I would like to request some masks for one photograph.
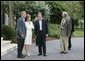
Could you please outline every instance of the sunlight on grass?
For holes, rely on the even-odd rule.
[[[83,37],[84,35],[84,30],[82,29],[76,29],[74,33],[73,34],[74,36],[79,37]]]

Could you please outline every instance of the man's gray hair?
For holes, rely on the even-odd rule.
[[[65,17],[69,16],[67,12],[62,12],[62,16]]]
[[[70,19],[70,17],[67,12],[62,12],[63,19],[64,18]]]
[[[21,15],[24,13],[26,13],[26,11],[21,11]]]

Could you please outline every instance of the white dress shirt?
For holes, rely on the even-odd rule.
[[[42,30],[42,20],[39,20],[39,26],[40,26],[39,30]]]

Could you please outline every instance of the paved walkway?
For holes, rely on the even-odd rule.
[[[59,39],[54,40],[50,41],[47,41],[47,56],[46,57],[42,56],[37,56],[38,52],[37,51],[37,46],[36,48],[35,43],[30,46],[30,50],[31,56],[30,57],[26,56],[25,58],[17,58],[17,50],[15,50],[12,52],[8,53],[0,58],[2,59],[0,60],[84,60],[84,38],[82,37],[78,37],[80,38],[72,38],[72,48],[69,52],[68,54],[58,54],[60,53],[59,50],[60,45],[59,42],[60,44]]]

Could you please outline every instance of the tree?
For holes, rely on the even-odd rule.
[[[7,13],[8,15],[8,5],[7,1],[1,1],[1,24],[3,25],[5,22],[5,16],[4,18],[5,15],[3,14]]]
[[[9,17],[9,25],[12,26],[13,26],[14,21],[13,18],[13,1],[1,1],[1,10],[3,14],[3,18],[2,21],[6,21],[4,19],[4,17],[5,19],[4,14],[7,13]]]
[[[9,24],[12,28],[14,24],[13,13],[13,1],[8,1],[9,9],[9,22],[10,22]]]
[[[46,5],[47,3],[50,8],[50,21],[51,23],[55,23],[60,24],[61,20],[62,17],[61,16],[63,10],[64,12],[66,7],[62,5],[62,2],[58,1],[53,1],[49,2],[51,1],[46,1]]]
[[[50,22],[53,23],[58,23],[58,25],[61,21],[62,16],[61,15],[63,11],[67,11],[70,16],[74,19],[79,19],[77,20],[85,18],[84,17],[84,2],[82,1],[53,1],[49,2],[51,1],[46,1],[46,4],[48,4],[50,8],[50,13],[51,11],[50,16]],[[76,22],[76,24],[77,24],[77,23]]]
[[[84,10],[82,6],[84,5],[82,4],[81,6],[80,2],[82,1],[66,1],[64,5],[68,8],[66,10],[69,14],[69,15],[75,19],[82,19],[84,14],[83,15],[84,11]]]
[[[33,20],[36,16],[37,12],[41,11],[46,19],[47,18],[49,17],[49,8],[45,3],[44,1],[29,1],[31,2],[27,1],[24,1],[24,3],[20,2],[16,2],[15,0],[14,5],[14,14],[17,15],[18,18],[20,16],[20,12],[23,10],[24,10],[28,13],[31,14]]]

